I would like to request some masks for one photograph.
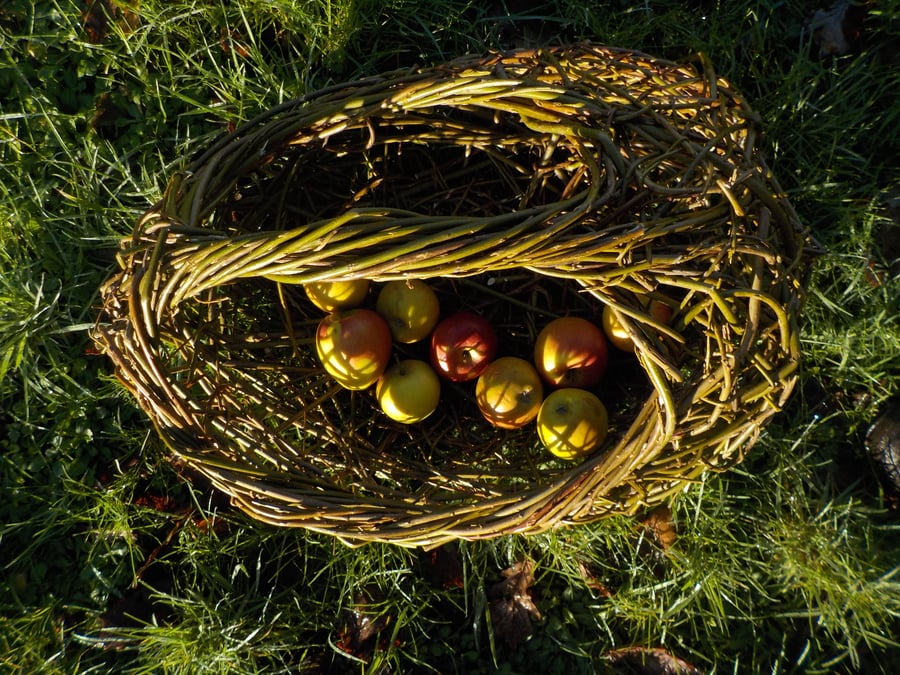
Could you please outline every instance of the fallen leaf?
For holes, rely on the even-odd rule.
[[[866,8],[845,0],[841,0],[834,3],[827,9],[820,9],[815,12],[809,22],[809,28],[819,46],[820,56],[838,56],[849,52],[852,44],[859,40],[862,33],[863,24],[866,14]]]
[[[578,567],[582,578],[588,588],[598,593],[603,597],[609,598],[613,597],[613,592],[603,583],[599,579],[596,571],[590,564],[582,561],[578,561]]]
[[[447,544],[425,553],[423,562],[425,572],[431,582],[435,587],[447,589],[452,588],[460,588],[464,587],[463,572],[463,563],[457,547],[453,544]]]
[[[866,450],[877,468],[880,479],[885,483],[889,491],[900,492],[900,397],[888,404],[867,431],[865,441]]]
[[[638,675],[704,675],[703,671],[681,659],[674,656],[663,648],[630,647],[617,650],[608,651],[605,655],[617,668],[628,668],[626,672]]]
[[[675,541],[677,534],[671,511],[667,506],[663,505],[655,508],[639,521],[641,531],[638,539],[637,550],[638,555],[652,565],[653,572],[656,577],[661,579],[665,576],[668,550]]]
[[[542,615],[533,600],[531,588],[534,583],[534,563],[529,560],[523,560],[502,571],[503,581],[494,584],[489,591],[490,609],[494,632],[512,648],[515,649],[532,634],[532,618],[539,621]]]
[[[82,16],[84,25],[91,43],[96,44],[103,42],[109,33],[110,25],[114,23],[126,34],[133,32],[138,24],[138,17],[135,11],[118,7],[113,0],[86,0],[86,8]]]
[[[180,515],[190,508],[189,506],[179,505],[173,497],[156,493],[148,490],[136,496],[132,502],[136,505],[152,509],[160,512]]]
[[[391,623],[391,616],[378,610],[378,605],[382,604],[383,599],[378,589],[370,589],[356,594],[352,605],[344,614],[344,619],[339,631],[336,646],[345,652],[368,662],[377,646],[377,635]]]
[[[646,534],[650,536],[655,543],[666,553],[677,538],[677,533],[671,510],[668,506],[663,505],[655,508],[648,513],[641,521]]]
[[[223,519],[214,517],[210,518],[199,517],[195,517],[192,522],[194,528],[204,534],[213,534],[221,536],[227,533],[230,529],[229,523]]]
[[[228,54],[232,52],[243,58],[248,58],[251,54],[243,42],[243,37],[240,32],[222,27],[220,30],[220,38],[219,43],[221,48],[224,53]]]

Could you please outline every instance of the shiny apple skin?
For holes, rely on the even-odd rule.
[[[304,289],[309,300],[319,308],[326,312],[356,308],[363,303],[369,291],[370,283],[368,279],[356,279],[352,280],[329,282],[330,281],[311,282],[304,285]]]
[[[316,348],[319,359],[326,371],[344,388],[354,390],[366,389],[377,381],[387,367],[392,347],[391,333],[386,321],[374,311],[367,309],[354,309],[330,313],[319,322],[316,334]]]
[[[424,361],[416,359],[406,359],[388,367],[376,384],[376,397],[384,413],[393,420],[405,424],[411,424],[420,422],[430,416],[438,408],[441,387],[439,378],[430,365]]]
[[[442,320],[435,328],[431,336],[430,361],[438,374],[454,382],[463,382],[477,379],[496,355],[498,346],[498,338],[492,326],[485,318],[470,312],[459,312]]]
[[[555,387],[572,387],[589,388],[599,383],[606,371],[608,363],[608,350],[607,340],[600,328],[588,320],[578,317],[562,317],[552,321],[543,328],[536,339],[534,353],[534,361],[538,371],[547,383]]]
[[[543,387],[541,379],[537,371],[529,361],[513,356],[505,356],[492,361],[477,380],[475,394],[478,407],[485,419],[493,426],[504,429],[517,429],[527,424],[537,416],[543,399]]]
[[[562,388],[551,392],[543,402],[536,418],[536,424],[540,441],[551,453],[562,459],[570,460],[579,459],[592,453],[602,445],[608,434],[608,414],[604,405],[597,396],[587,390],[576,388]]]
[[[430,335],[439,320],[440,310],[439,299],[429,284],[422,280],[411,279],[389,281],[381,288],[376,301],[376,311],[387,320],[394,339],[399,343],[410,344],[424,339]]]
[[[610,343],[619,350],[627,352],[633,352],[635,347],[634,342],[631,336],[620,321],[615,310],[611,305],[606,305],[603,310],[602,319],[602,323],[605,334]]]
[[[602,319],[603,330],[610,343],[619,350],[627,352],[634,352],[635,345],[632,337],[620,322],[616,312],[611,305],[605,305],[603,310]],[[654,299],[647,306],[647,310],[651,318],[662,324],[668,324],[673,316],[673,311],[670,305]]]

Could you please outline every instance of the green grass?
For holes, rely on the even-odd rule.
[[[863,434],[884,402],[900,392],[900,284],[884,234],[893,226],[887,202],[900,188],[897,168],[900,6],[895,0],[871,5],[860,41],[848,55],[822,58],[807,28],[808,2],[679,3],[675,2],[477,2],[390,0],[153,0],[112,4],[137,10],[135,22],[112,22],[96,43],[84,26],[82,2],[12,0],[0,12],[0,293],[0,673],[459,672],[613,672],[608,652],[633,645],[663,648],[710,673],[892,673],[900,666],[900,526],[862,448]],[[270,106],[332,82],[516,44],[556,40],[558,36],[637,48],[674,59],[703,50],[760,112],[770,165],[826,251],[812,272],[802,340],[806,357],[799,392],[738,469],[691,486],[671,504],[679,535],[665,554],[643,543],[640,524],[625,517],[539,536],[460,544],[448,572],[421,552],[380,544],[351,549],[326,536],[259,525],[232,510],[204,484],[188,482],[169,461],[141,412],[116,384],[105,359],[94,354],[86,331],[95,318],[99,286],[114,268],[115,243],[160,194],[169,173],[213,137]],[[534,600],[542,614],[529,638],[513,650],[492,627],[490,592],[503,570],[524,557],[535,562]],[[348,656],[353,629],[366,639]],[[444,571],[455,581],[447,587],[432,578]]]

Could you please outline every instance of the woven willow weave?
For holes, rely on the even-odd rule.
[[[168,188],[121,246],[120,270],[103,288],[104,309],[93,335],[177,459],[212,480],[237,506],[261,521],[331,533],[350,543],[378,540],[416,546],[548,529],[638,511],[668,498],[705,471],[724,469],[739,461],[792,391],[800,357],[797,318],[803,297],[805,231],[757,150],[757,118],[740,97],[701,60],[696,68],[627,51],[583,45],[465,58],[437,67],[391,73],[342,84],[274,108],[218,140],[171,179]],[[527,356],[538,329],[553,317],[570,313],[598,321],[604,304],[612,305],[636,343],[636,355],[618,354],[599,393],[611,411],[611,434],[603,449],[577,464],[554,459],[541,447],[533,425],[514,432],[494,429],[480,419],[467,386],[445,383],[439,410],[419,425],[396,425],[382,416],[371,392],[341,391],[317,363],[311,337],[321,314],[304,299],[300,282],[346,279],[430,279],[447,311],[470,308],[490,317],[501,336],[501,353]],[[676,309],[671,324],[655,322],[644,309],[650,297]]]

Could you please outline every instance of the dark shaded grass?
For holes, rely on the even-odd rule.
[[[897,2],[871,7],[851,54],[822,58],[807,26],[807,2],[656,3],[530,2],[213,2],[142,2],[135,25],[109,23],[106,37],[92,43],[76,2],[5,3],[0,15],[0,164],[0,670],[12,672],[409,672],[434,668],[444,672],[604,672],[608,650],[629,645],[663,646],[699,667],[716,672],[895,672],[900,591],[893,573],[900,553],[895,512],[862,451],[863,434],[883,401],[898,393],[898,281],[882,242],[893,224],[886,203],[897,187]],[[425,555],[379,544],[351,550],[329,538],[252,524],[171,466],[136,408],[110,378],[107,362],[93,354],[85,329],[93,321],[97,287],[112,269],[114,244],[162,189],[168,174],[218,133],[277,103],[317,87],[386,69],[439,62],[463,53],[587,37],[676,59],[701,49],[758,109],[773,170],[827,252],[815,266],[805,320],[805,385],[739,470],[692,487],[672,505],[680,536],[666,555],[648,555],[638,524],[623,518],[537,537],[462,545],[450,588],[433,583],[435,569]],[[536,561],[535,602],[544,614],[530,639],[513,651],[490,628],[487,593],[503,569],[525,555]],[[381,627],[358,646],[357,662],[338,647],[358,622]]]

